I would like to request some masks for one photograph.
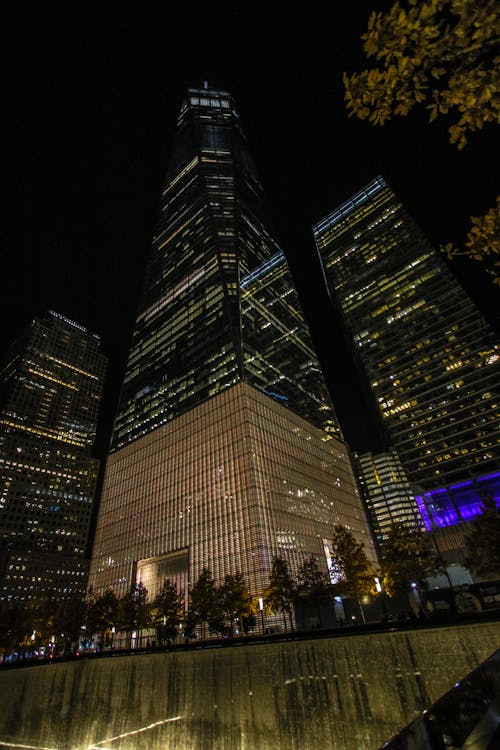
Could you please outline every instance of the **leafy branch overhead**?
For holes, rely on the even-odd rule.
[[[500,286],[500,196],[497,196],[496,207],[491,209],[484,217],[471,217],[472,227],[468,234],[464,249],[457,248],[451,243],[446,244],[442,249],[450,261],[453,257],[466,256],[476,261],[483,262],[485,266],[485,270],[494,277],[493,283]]]
[[[350,76],[344,72],[345,97],[350,113],[381,126],[395,115],[406,116],[415,105],[420,104],[427,106],[430,122],[442,115],[453,116],[454,121],[449,129],[450,141],[462,149],[467,142],[468,133],[479,130],[488,122],[500,123],[500,6],[493,0],[410,0],[407,9],[397,1],[388,13],[373,12],[369,20],[368,31],[362,36],[366,57],[376,59],[378,66]]]

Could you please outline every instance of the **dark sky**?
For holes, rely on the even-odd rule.
[[[360,70],[364,65],[361,37],[372,8],[387,9],[392,3],[376,1],[372,3],[308,3],[294,11],[290,3],[185,3],[184,10],[173,10],[169,2],[154,10],[147,4],[110,3],[93,16],[47,18],[6,32],[10,93],[5,96],[1,132],[5,161],[2,229],[2,351],[30,318],[52,308],[101,334],[112,363],[99,445],[106,443],[127,352],[144,265],[147,258],[177,114],[186,87],[204,83],[233,93],[268,198],[269,212],[289,259],[347,436],[358,447],[367,447],[370,439],[351,376],[321,283],[310,226],[376,176],[382,173],[435,245],[464,241],[470,215],[480,215],[494,205],[496,190],[495,153],[497,134],[492,126],[474,138],[462,153],[448,143],[447,123],[427,124],[425,113],[416,113],[378,129],[347,116],[343,99],[342,72]],[[454,267],[488,318],[498,326],[498,295],[479,266],[461,261]]]

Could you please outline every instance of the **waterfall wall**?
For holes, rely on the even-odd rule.
[[[308,640],[93,659],[0,671],[0,747],[26,746],[47,750],[246,750],[316,750],[322,746],[339,750],[375,750],[500,646],[500,622],[495,622]]]

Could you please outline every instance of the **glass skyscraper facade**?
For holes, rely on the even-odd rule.
[[[151,597],[162,576],[175,578],[185,594],[204,566],[212,567],[217,580],[240,569],[254,594],[267,584],[273,555],[284,553],[295,570],[307,554],[316,554],[326,570],[324,543],[334,523],[346,521],[372,554],[370,536],[345,447],[286,260],[268,225],[261,187],[231,95],[221,91],[190,89],[182,104],[135,328],[106,472],[91,570],[91,583],[97,591],[109,586],[124,592],[139,579],[145,581]]]
[[[170,165],[167,174],[136,324],[113,439],[114,449],[122,446],[243,379],[266,391],[303,417],[336,434],[340,433],[285,258],[268,228],[261,187],[232,98],[225,92],[190,90],[181,108]]]
[[[396,450],[392,450],[376,453],[368,452],[360,454],[354,454],[354,464],[363,498],[366,504],[374,532],[378,542],[382,542],[394,523],[401,523],[411,528],[423,529],[423,521],[407,477]]]
[[[88,564],[85,555],[99,462],[92,454],[107,362],[98,336],[55,312],[49,312],[44,319],[34,319],[11,347],[0,374],[0,599],[30,599],[46,592],[56,596],[76,591],[85,592]]]
[[[500,496],[498,482],[500,421],[500,399],[499,395],[500,351],[494,332],[385,181],[380,176],[313,227],[313,231],[330,293],[353,345],[353,352],[368,380],[392,444],[397,450],[409,479],[430,512],[429,527],[441,513],[440,498],[444,498],[456,520],[469,520],[474,505],[477,514],[483,487]],[[465,482],[470,493],[467,501],[462,490]]]

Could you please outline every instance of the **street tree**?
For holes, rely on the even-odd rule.
[[[357,600],[363,622],[365,622],[365,616],[362,603],[362,596],[370,593],[374,587],[374,572],[364,550],[364,545],[356,541],[353,533],[341,525],[334,525],[332,540],[332,550],[335,568],[335,587],[339,594],[355,598]]]
[[[117,617],[117,629],[131,635],[135,630],[138,642],[140,643],[141,631],[150,626],[150,621],[151,610],[149,601],[147,588],[141,582],[132,586],[131,590],[118,600]]]
[[[428,538],[423,532],[400,523],[395,523],[390,529],[387,537],[381,545],[381,572],[386,592],[391,596],[408,592],[412,584],[416,584],[420,590],[426,586],[425,579],[441,570],[440,562],[433,552]]]
[[[179,625],[181,624],[184,618],[184,611],[183,596],[179,594],[175,586],[170,579],[166,578],[163,583],[162,587],[154,599],[151,605],[151,624],[156,630],[160,643],[167,640],[173,640],[177,634]]]
[[[332,591],[331,583],[328,576],[319,569],[315,555],[310,555],[303,563],[298,572],[298,582],[296,590],[298,600],[306,603],[316,608],[320,627],[322,623],[321,616],[321,605],[325,604],[331,601]]]
[[[24,602],[17,602],[9,603],[4,600],[0,601],[0,655],[5,655],[16,651],[20,644],[24,644],[23,649],[31,644],[31,635],[33,631],[33,625],[30,607]]]
[[[117,625],[118,617],[118,599],[113,590],[108,589],[101,595],[94,595],[91,589],[88,594],[86,601],[86,621],[85,625],[88,638],[96,633],[103,648],[110,636],[112,627]]]
[[[33,630],[33,644],[38,648],[49,643],[53,637],[57,640],[58,634],[56,616],[57,604],[50,592],[46,592],[28,604],[28,611]]]
[[[73,646],[77,645],[81,634],[81,628],[85,621],[86,609],[86,604],[84,596],[80,593],[76,593],[69,594],[64,598],[54,602],[56,631],[60,638],[63,644],[64,651],[69,652]]]
[[[500,579],[500,509],[490,495],[483,500],[484,512],[469,524],[469,531],[466,537],[465,548],[465,564],[475,577],[482,579]]]
[[[242,574],[239,571],[234,574],[226,574],[224,582],[219,591],[220,601],[220,605],[224,614],[229,621],[230,632],[233,633],[234,622],[238,619],[240,626],[240,631],[243,632],[243,619],[251,616],[253,612],[253,607],[252,600]]]
[[[263,597],[267,607],[271,612],[282,612],[285,631],[287,631],[287,614],[290,622],[290,629],[292,629],[292,618],[293,604],[296,594],[296,589],[295,584],[290,574],[287,561],[277,555],[273,560],[271,572],[269,576],[269,585],[263,592]]]
[[[205,627],[207,623],[215,622],[219,619],[217,611],[218,598],[215,583],[211,571],[205,567],[200,574],[198,579],[192,588],[189,597],[189,622],[193,628],[197,625],[201,625],[202,629],[202,637],[205,637]]]
[[[215,594],[211,611],[210,610],[209,629],[209,633],[218,633],[223,634],[225,629],[225,614],[223,598],[224,596],[224,585],[216,587]]]

